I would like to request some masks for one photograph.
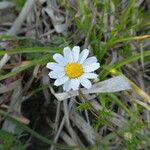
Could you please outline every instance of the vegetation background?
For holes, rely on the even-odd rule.
[[[150,95],[150,58],[150,0],[6,0],[0,0],[0,150],[57,150],[61,149],[80,150],[84,149],[99,150],[121,150],[125,149],[134,150],[143,150],[150,149]],[[80,45],[82,49],[89,48],[91,55],[95,55],[102,67],[96,72],[99,74],[99,82],[119,75],[124,75],[133,89],[114,93],[99,93],[84,95],[80,95],[61,102],[56,99],[55,93],[62,92],[62,88],[53,86],[53,81],[48,78],[48,71],[45,67],[47,62],[52,61],[52,57],[54,53],[58,52],[62,53],[62,49],[66,46]],[[122,81],[118,84],[122,85]]]

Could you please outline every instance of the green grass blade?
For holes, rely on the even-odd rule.
[[[4,55],[6,53],[9,55],[15,54],[26,53],[52,53],[61,52],[61,48],[57,48],[47,47],[33,47],[31,48],[21,48],[11,49],[6,51],[2,50],[0,50],[0,56]]]
[[[31,37],[27,37],[19,36],[5,35],[0,35],[0,39],[14,40],[23,40],[28,39],[32,40],[36,38]]]
[[[113,42],[112,45],[122,42],[130,41],[135,40],[142,40],[150,38],[150,35],[142,35],[144,36],[140,36],[130,37],[118,39]]]
[[[40,59],[33,60],[26,62],[28,63],[22,64],[13,71],[7,74],[0,77],[0,81],[13,76],[16,75],[16,74],[21,72],[29,68],[38,64],[44,64],[51,60],[51,56],[52,55],[48,54],[46,55]]]
[[[121,30],[124,26],[126,23],[127,25],[128,20],[129,20],[128,18],[130,17],[130,13],[132,9],[134,6],[134,0],[130,0],[126,8],[125,9],[123,14],[122,15],[119,19],[119,20],[115,25],[112,31],[111,31],[109,39],[107,40],[105,46],[100,50],[99,59],[101,60],[104,56],[107,51],[107,49],[111,46],[113,42],[116,38],[116,34],[117,36]]]
[[[126,107],[127,106],[120,101],[122,100],[119,100],[117,96],[114,94],[110,94],[107,96],[110,96],[113,101],[121,108],[131,116],[133,116],[132,112],[130,112],[130,110]]]
[[[122,66],[137,60],[141,58],[141,53],[138,53],[138,54],[131,56],[122,60],[117,62],[117,63],[110,66],[104,67],[106,70],[100,73],[100,78],[103,79],[109,74],[112,69],[116,69]],[[143,53],[143,57],[150,56],[150,50],[148,50]]]

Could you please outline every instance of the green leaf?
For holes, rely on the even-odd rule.
[[[0,130],[0,145],[2,145],[3,149],[4,150],[10,150],[13,143],[13,135],[12,134],[2,130]]]
[[[79,106],[76,107],[77,110],[80,111],[86,110],[90,108],[89,104],[86,102],[82,102],[84,103],[80,103]]]

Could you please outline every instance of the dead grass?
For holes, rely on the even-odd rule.
[[[1,82],[0,87],[0,148],[15,150],[19,147],[19,150],[28,149],[28,150],[76,149],[109,149],[149,149],[150,132],[150,95],[150,63],[149,18],[148,14],[150,4],[148,0],[132,0],[128,1],[124,0],[118,1],[113,0],[93,1],[86,0],[82,1],[66,0],[61,1],[49,0],[27,0],[24,5],[20,8],[17,0],[12,1],[0,1],[0,78]],[[78,45],[82,47],[91,49],[91,55],[96,55],[102,67],[97,71],[99,75],[98,83],[93,83],[92,89],[88,90],[83,89],[69,93],[63,93],[62,88],[55,87],[52,80],[48,78],[48,70],[44,67],[48,61],[52,61],[52,55],[57,52],[62,52],[61,49],[67,45],[71,46]]]

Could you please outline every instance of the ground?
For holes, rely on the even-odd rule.
[[[35,0],[0,0],[0,150],[33,150],[76,149],[83,150],[115,149],[143,150],[150,149],[149,139],[150,141],[150,65],[150,24],[149,20],[150,4],[149,0],[104,0],[100,1],[96,0]],[[80,46],[80,50],[90,49],[90,56],[95,56],[100,64],[100,68],[94,72],[98,75],[98,79],[92,80],[92,85],[91,89],[87,90],[82,87],[78,90],[78,94],[73,95],[74,91],[64,94],[62,86],[54,86],[54,80],[49,78],[48,74],[50,70],[45,67],[48,62],[54,62],[53,55],[57,53],[63,53],[63,48],[68,46],[72,49],[76,45]]]

